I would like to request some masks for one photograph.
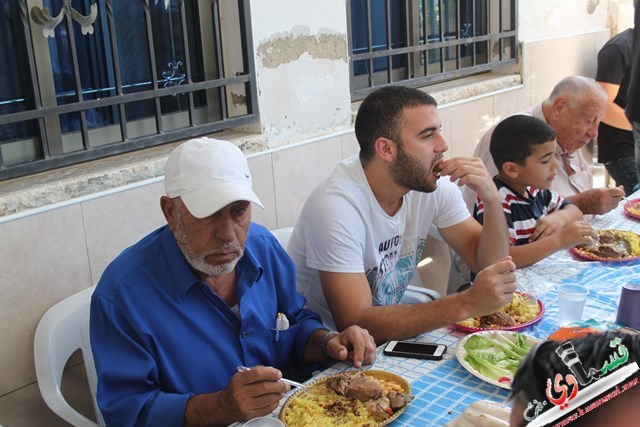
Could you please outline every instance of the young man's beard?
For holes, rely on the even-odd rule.
[[[395,163],[391,166],[390,171],[391,177],[396,184],[413,190],[426,193],[435,191],[437,184],[428,182],[431,174],[431,168],[427,169],[424,165],[414,158],[408,155],[404,149],[402,142],[397,142],[397,157]]]
[[[206,261],[207,256],[216,252],[212,251],[201,254],[197,254],[191,247],[187,239],[181,215],[179,213],[175,215],[174,234],[178,245],[185,258],[192,268],[202,273],[207,276],[212,276],[217,277],[228,273],[232,271],[243,254],[243,248],[236,242],[226,243],[217,250],[232,251],[238,252],[238,256],[233,260],[225,264],[213,265]]]

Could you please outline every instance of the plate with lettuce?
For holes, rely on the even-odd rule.
[[[519,332],[509,331],[497,331],[483,331],[464,336],[457,345],[456,354],[457,358],[464,368],[477,377],[492,384],[505,389],[510,389],[515,373],[526,355],[539,340]]]

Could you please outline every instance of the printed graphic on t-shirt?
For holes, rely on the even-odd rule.
[[[414,250],[399,255],[402,245],[402,239],[400,235],[379,244],[379,251],[382,257],[379,266],[369,270],[365,273],[372,293],[372,301],[374,306],[389,305],[398,303],[402,297],[416,269],[417,263],[424,249],[426,241],[425,239],[420,240]]]

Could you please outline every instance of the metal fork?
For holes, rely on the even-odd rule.
[[[323,395],[325,390],[324,386],[318,385],[313,385],[309,386],[299,382],[285,378],[281,378],[279,381],[283,382],[292,386],[300,389],[304,393],[310,396],[316,396]],[[237,372],[243,372],[248,371],[251,369],[245,366],[241,365],[237,367]]]
[[[285,378],[281,378],[280,381],[281,381],[292,386],[293,387],[301,388],[302,389],[307,388],[307,385],[300,383],[296,381]],[[247,367],[240,365],[241,366],[237,366],[237,371],[240,372],[248,371],[251,369]]]

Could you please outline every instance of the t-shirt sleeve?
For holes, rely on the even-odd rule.
[[[438,228],[445,228],[462,222],[471,217],[471,213],[469,212],[463,199],[461,191],[456,184],[451,182],[447,177],[443,177],[438,182],[439,189],[433,194],[437,195],[435,201],[438,214],[434,217],[433,224]]]
[[[307,267],[318,270],[341,273],[355,273],[364,272],[364,263],[363,265],[366,227],[361,210],[355,208],[352,201],[336,195],[328,195],[304,206],[305,212],[300,216],[305,219],[305,223],[301,225],[304,235],[306,256]]]
[[[547,213],[549,214],[557,210],[563,209],[563,208],[571,203],[566,199],[555,192],[547,189],[547,196],[546,194],[547,202],[546,204],[547,208]]]
[[[613,44],[603,47],[598,54],[597,64],[596,81],[601,82],[619,85],[624,77],[625,69],[624,56],[617,45]]]

